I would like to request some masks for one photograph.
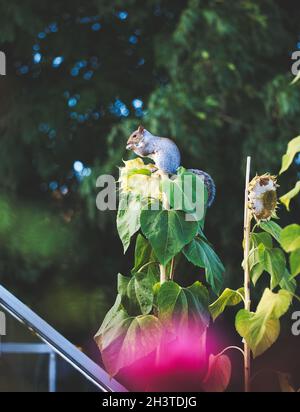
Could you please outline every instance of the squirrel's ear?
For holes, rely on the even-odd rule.
[[[138,132],[142,134],[144,131],[145,130],[143,126],[141,125],[139,125],[138,130]]]

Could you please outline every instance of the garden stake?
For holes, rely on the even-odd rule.
[[[251,157],[247,157],[246,173],[245,192],[244,215],[244,279],[245,301],[245,309],[249,311],[251,306],[250,287],[250,277],[249,264],[248,260],[250,248],[250,235],[251,221],[252,217],[248,205],[248,193],[250,177],[251,161]],[[249,346],[244,338],[244,378],[245,392],[250,392],[251,358],[251,354]]]

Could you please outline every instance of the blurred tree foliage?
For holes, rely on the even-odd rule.
[[[125,143],[127,137],[140,121],[154,133],[175,138],[183,154],[183,166],[207,170],[216,180],[218,192],[216,202],[209,212],[206,231],[226,264],[228,277],[232,287],[240,274],[244,161],[247,154],[254,156],[254,170],[260,173],[278,171],[281,157],[289,139],[299,134],[299,86],[290,86],[291,54],[296,48],[299,35],[294,1],[263,1],[241,0],[233,2],[218,0],[147,0],[143,1],[73,0],[42,2],[31,0],[25,2],[0,0],[0,49],[7,53],[8,75],[0,78],[0,158],[1,215],[5,222],[0,224],[0,280],[14,289],[19,296],[31,303],[52,321],[56,305],[61,313],[56,325],[67,332],[71,318],[78,317],[76,328],[80,334],[96,329],[111,299],[110,290],[116,287],[116,272],[130,268],[131,255],[122,258],[122,248],[116,232],[114,212],[98,212],[95,205],[97,176],[102,173],[118,173],[117,167],[126,156]],[[88,305],[85,298],[74,301],[80,289],[83,295],[95,299],[95,288],[98,292],[97,305]],[[67,310],[64,324],[63,300],[68,308],[77,305],[76,310]],[[295,180],[296,167],[286,179]],[[11,227],[4,223],[12,217]]]

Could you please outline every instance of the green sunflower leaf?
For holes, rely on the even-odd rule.
[[[155,253],[161,264],[165,265],[177,254],[182,250],[184,246],[194,238],[198,230],[198,225],[196,221],[185,221],[185,212],[173,210],[148,210],[144,209],[141,214],[141,228],[143,233],[150,243],[153,248]]]
[[[281,196],[279,200],[283,203],[288,211],[290,210],[290,201],[299,194],[300,190],[300,181],[298,181],[293,189],[287,193],[285,195]]]
[[[162,334],[162,329],[160,321],[154,316],[150,315],[145,315],[134,317],[130,317],[125,310],[120,310],[112,320],[99,330],[95,337],[95,340],[99,347],[105,367],[111,376],[115,376],[121,369],[132,364],[136,361],[146,356],[155,350],[159,345]]]
[[[286,252],[292,252],[298,249],[300,249],[300,225],[296,224],[291,224],[284,228],[282,231],[280,238],[281,245]]]
[[[162,284],[159,289],[157,294],[158,316],[162,323],[169,329],[173,330],[174,326],[181,327],[190,327],[188,326],[196,327],[200,333],[204,332],[208,325],[210,317],[208,307],[208,291],[200,282],[196,282],[189,287],[183,288],[173,281],[169,281]]]
[[[227,306],[233,306],[237,305],[241,302],[242,302],[244,295],[244,288],[241,288],[236,291],[228,288],[226,288],[218,299],[212,304],[209,307],[210,312],[212,316],[213,320],[216,320],[218,316],[220,316],[224,311]]]
[[[295,249],[290,255],[290,261],[291,275],[293,278],[300,274],[300,249]]]
[[[211,286],[214,292],[218,295],[221,289],[223,282],[223,276],[225,269],[221,261],[208,242],[201,238],[196,238],[182,250],[187,259],[193,264],[197,266],[205,269],[206,279]]]
[[[287,170],[290,166],[292,163],[295,156],[299,151],[300,153],[300,136],[297,136],[288,143],[287,151],[284,155],[282,159],[282,165],[279,174],[281,174]]]
[[[270,221],[264,222],[260,222],[260,227],[272,236],[276,241],[280,243],[280,238],[282,230],[282,228],[275,222],[271,220]]]
[[[280,324],[279,319],[287,312],[292,300],[291,294],[285,290],[280,290],[277,294],[272,292],[270,289],[266,289],[257,308],[256,312],[251,312],[247,310],[243,309],[239,311],[236,317],[236,328],[241,337],[245,339],[253,353],[254,357],[256,357],[262,354],[274,344],[280,333]]]
[[[140,229],[140,217],[143,204],[140,196],[131,195],[127,194],[123,194],[120,199],[117,217],[117,228],[119,236],[123,244],[125,254],[130,244],[131,237]]]

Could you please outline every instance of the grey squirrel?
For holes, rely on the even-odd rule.
[[[147,157],[153,160],[158,170],[166,174],[175,174],[180,166],[181,160],[180,152],[176,144],[170,139],[153,135],[142,126],[140,125],[137,130],[132,133],[127,142],[126,150],[131,150],[139,156],[143,157]],[[210,175],[203,171],[196,169],[189,169],[187,170],[203,178],[208,192],[208,206],[210,207],[215,199],[216,189],[215,184]]]

